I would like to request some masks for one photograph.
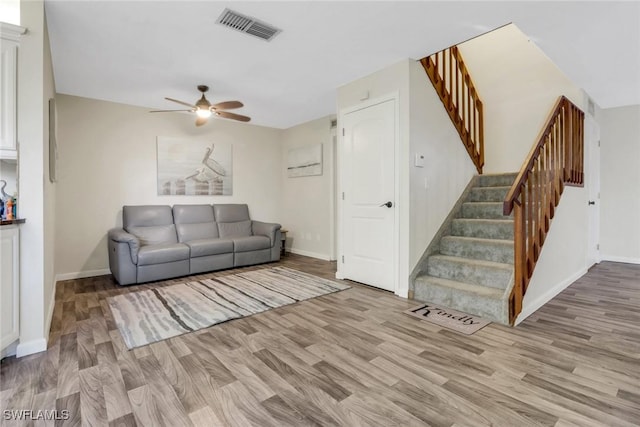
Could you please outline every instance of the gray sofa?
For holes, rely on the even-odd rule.
[[[135,284],[229,268],[276,261],[280,259],[281,225],[250,220],[247,204],[215,204],[217,205],[123,206],[123,227],[110,230],[108,234],[109,263],[112,274],[120,285]]]

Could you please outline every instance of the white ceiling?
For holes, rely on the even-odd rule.
[[[526,34],[578,85],[584,88],[602,108],[640,104],[640,2],[496,2],[358,1],[354,2],[130,1],[78,1],[46,0],[45,5],[51,44],[56,90],[61,93],[159,109],[181,108],[176,104],[163,100],[165,96],[193,102],[198,98],[197,83],[211,86],[208,98],[213,102],[238,99],[246,106],[237,112],[253,117],[252,123],[279,128],[285,128],[335,112],[336,88],[406,58],[419,58],[513,21]],[[214,23],[225,7],[269,23],[284,30],[269,43]]]

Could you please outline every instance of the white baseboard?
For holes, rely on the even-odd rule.
[[[315,258],[320,259],[327,261],[330,261],[330,256],[327,254],[323,254],[307,251],[306,251],[293,248],[287,250],[290,252],[296,254]]]
[[[56,298],[55,299],[56,293],[57,280],[56,282],[55,280],[54,284],[50,303],[46,314],[45,321],[45,328],[44,332],[46,337],[47,337],[47,342],[49,336],[55,304]]]
[[[54,277],[56,282],[60,281],[98,276],[111,274],[110,269],[101,269],[97,270],[90,270],[79,272],[74,272],[68,273],[58,274]]]
[[[553,287],[523,308],[521,312],[516,319],[515,324],[516,326],[544,305],[574,282],[587,273],[588,269],[584,268],[574,274],[568,278]]]
[[[0,352],[0,359],[4,359],[5,357],[9,357],[17,355],[16,354],[16,349],[19,342],[19,340],[16,340]]]
[[[47,350],[47,340],[44,338],[40,338],[23,343],[19,343],[16,348],[16,357],[20,358],[21,357],[36,353],[42,352]]]
[[[626,257],[615,256],[609,255],[601,255],[602,261],[608,261],[624,263],[635,264],[640,264],[640,258]]]

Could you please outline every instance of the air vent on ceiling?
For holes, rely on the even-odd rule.
[[[229,9],[225,9],[216,22],[217,23],[228,27],[238,31],[243,32],[267,41],[272,40],[281,30],[270,25],[255,19],[238,13]]]

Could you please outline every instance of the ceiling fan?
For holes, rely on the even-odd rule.
[[[195,122],[196,126],[201,126],[205,124],[209,117],[213,115],[229,119],[245,122],[250,121],[250,117],[226,111],[227,110],[244,107],[240,101],[229,101],[212,104],[206,99],[205,94],[209,89],[209,87],[205,85],[198,85],[197,88],[202,94],[201,98],[194,104],[167,97],[164,99],[189,107],[189,109],[175,110],[158,110],[150,111],[151,113],[162,112],[173,112],[184,111],[196,113],[197,117]]]

